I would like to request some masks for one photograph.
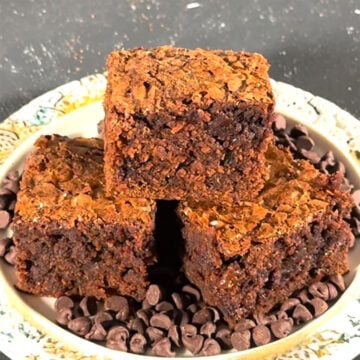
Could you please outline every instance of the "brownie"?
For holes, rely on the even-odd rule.
[[[42,296],[77,295],[105,298],[113,294],[128,295],[139,301],[144,298],[148,282],[147,269],[155,260],[153,235],[156,205],[154,201],[143,199],[109,198],[105,197],[103,167],[103,141],[99,139],[70,138],[54,135],[41,137],[36,141],[34,150],[27,158],[22,176],[13,226],[14,232],[14,240],[17,249],[16,268],[18,281],[17,287],[26,292]]]
[[[270,146],[266,154],[270,173],[270,177],[261,193],[254,202],[245,201],[235,206],[205,202],[181,202],[178,211],[183,224],[183,235],[185,239],[184,271],[189,280],[201,290],[204,299],[209,305],[216,306],[223,312],[225,318],[233,328],[241,318],[265,313],[300,289],[322,279],[325,275],[342,274],[348,271],[348,250],[354,237],[348,225],[343,219],[349,214],[352,204],[350,195],[339,190],[341,183],[341,174],[326,175],[321,173],[305,160],[293,160],[289,151]]]
[[[106,189],[109,194],[124,194],[128,196],[167,200],[178,200],[190,198],[233,202],[238,200],[251,199],[259,192],[269,172],[264,163],[264,154],[271,137],[270,115],[274,106],[274,99],[268,76],[268,63],[260,54],[220,50],[216,51],[199,49],[192,50],[164,46],[156,48],[113,51],[107,59],[108,83],[104,102],[105,114],[104,132]]]

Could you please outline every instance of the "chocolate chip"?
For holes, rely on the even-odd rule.
[[[273,314],[269,315],[265,315],[261,312],[254,312],[253,316],[254,318],[254,319],[258,325],[265,325],[270,323],[276,320],[276,316]]]
[[[152,314],[147,310],[141,309],[136,312],[136,316],[143,321],[146,326],[148,326],[150,325],[149,318]]]
[[[332,283],[342,292],[344,291],[346,287],[345,286],[344,279],[342,275],[338,274],[329,277],[329,281]]]
[[[201,325],[206,323],[207,322],[211,322],[212,320],[212,312],[208,309],[207,308],[203,308],[194,313],[192,320],[193,325],[194,324]]]
[[[150,319],[150,325],[158,328],[168,330],[172,324],[172,321],[168,315],[161,313],[159,314],[154,314]]]
[[[150,305],[154,306],[159,303],[162,299],[163,298],[163,294],[161,288],[160,289],[159,285],[153,284],[151,284],[148,289],[146,293],[146,299]]]
[[[168,336],[174,344],[175,346],[179,347],[181,346],[180,339],[180,331],[178,326],[176,325],[171,325],[168,331]]]
[[[135,319],[130,319],[127,326],[129,329],[137,333],[144,334],[145,334],[145,329],[146,327],[144,323],[141,319],[137,318],[133,318]]]
[[[12,213],[15,209],[16,203],[17,202],[16,200],[12,200],[9,205],[8,204],[7,210],[11,212],[12,210]]]
[[[292,325],[293,325],[294,322],[292,318],[289,318],[288,314],[284,311],[281,311],[281,310],[277,312],[276,316],[277,320],[289,320]]]
[[[355,240],[356,240],[354,233],[353,235],[353,232],[350,232],[349,237],[350,235],[349,239],[349,243],[348,244],[351,249],[355,244]]]
[[[9,194],[0,194],[0,210],[10,210],[8,209],[10,202],[11,204],[12,198]]]
[[[190,321],[190,317],[189,313],[185,311],[181,311],[180,314],[181,314],[180,319],[180,321],[178,322],[180,326],[188,324]]]
[[[204,341],[203,347],[201,351],[201,355],[207,356],[211,356],[220,354],[221,352],[221,348],[218,342],[214,339],[211,339],[209,338]]]
[[[5,178],[9,180],[19,182],[20,178],[20,175],[18,170],[10,170],[6,175],[6,177]]]
[[[128,329],[123,326],[113,326],[109,331],[106,338],[106,347],[107,347],[111,349],[127,352],[128,350],[127,342],[129,337],[129,333]]]
[[[99,311],[94,317],[94,323],[95,323],[103,324],[101,325],[105,327],[103,328],[109,328],[109,324],[111,326],[113,322],[113,317],[109,312],[103,311]]]
[[[90,297],[86,296],[80,301],[79,305],[82,311],[84,316],[91,316],[96,314],[97,310],[97,305],[96,300],[94,297]]]
[[[294,139],[287,134],[288,133],[283,133],[281,138],[279,138],[278,142],[281,146],[282,145],[286,146],[290,148],[290,150],[295,151],[297,150],[297,146],[295,144]]]
[[[250,348],[251,333],[250,330],[243,330],[241,331],[236,331],[232,333],[231,338],[231,343],[233,347],[237,350],[245,350]]]
[[[336,160],[334,154],[332,150],[329,150],[322,156],[321,161],[327,162],[326,163],[330,166],[335,166],[336,164]]]
[[[210,306],[206,308],[212,312],[212,320],[215,324],[216,323],[220,320],[220,314],[218,309],[214,307],[210,307]]]
[[[310,151],[303,149],[298,149],[298,151],[302,157],[310,161],[314,165],[319,163],[320,161],[320,156],[316,153],[314,151]]]
[[[303,304],[310,302],[311,299],[309,297],[308,289],[303,289],[298,295],[298,297]]]
[[[9,196],[11,199],[15,198],[15,194],[8,189],[7,189],[4,187],[0,187],[0,196],[5,195]]]
[[[71,308],[69,308],[63,307],[56,311],[56,322],[60,324],[60,325],[67,326],[70,320],[72,320],[73,316]]]
[[[144,335],[140,333],[135,333],[131,338],[129,343],[130,351],[137,354],[144,354],[146,350],[147,341]]]
[[[198,305],[195,303],[191,304],[187,307],[187,309],[186,310],[193,314],[197,312],[198,310]]]
[[[305,149],[303,150],[311,151],[313,148],[315,144],[315,142],[308,136],[303,135],[298,137],[297,137],[295,141],[295,145],[300,149]]]
[[[256,324],[253,320],[249,319],[240,319],[236,325],[234,330],[238,332],[241,331],[250,329],[256,326]]]
[[[164,357],[175,357],[176,353],[175,352],[171,350],[171,344],[170,339],[166,338],[162,338],[164,339],[161,339],[152,346],[152,351],[154,355]]]
[[[286,118],[282,115],[278,113],[273,113],[271,116],[272,126],[274,130],[274,131],[278,131],[285,130],[286,128]]]
[[[169,302],[165,301],[161,301],[155,306],[155,310],[159,312],[168,312],[173,310],[174,308],[174,306]]]
[[[125,321],[127,320],[130,312],[129,302],[128,301],[126,297],[115,295],[106,299],[104,305],[104,309],[108,311],[112,311],[116,313],[116,317],[118,320]]]
[[[328,305],[323,299],[319,298],[313,298],[309,303],[313,308],[314,317],[317,317],[321,315],[328,309]]]
[[[273,335],[277,338],[283,338],[289,335],[293,328],[293,324],[291,320],[289,319],[280,319],[270,324],[271,331]]]
[[[353,232],[355,236],[359,236],[360,234],[360,220],[355,217],[354,216],[351,220],[351,225]]]
[[[338,292],[336,288],[332,283],[328,282],[326,284],[327,288],[328,286],[329,296],[329,300],[333,300],[337,298],[338,294]]]
[[[309,135],[308,130],[306,126],[301,124],[296,124],[290,131],[290,136],[297,138],[301,136],[307,136]]]
[[[151,309],[152,307],[152,305],[148,303],[147,299],[145,298],[142,302],[142,309],[147,310],[147,309]]]
[[[325,173],[332,173],[336,171],[337,165],[336,166],[337,163],[334,155],[332,151],[327,151],[321,158],[319,164],[319,169]]]
[[[360,220],[360,205],[356,206],[354,206],[352,210],[351,215],[354,218],[356,218]]]
[[[82,311],[78,302],[74,302],[74,307],[72,309],[73,314],[74,318],[85,316],[84,315]]]
[[[91,328],[89,332],[85,335],[85,338],[91,340],[101,341],[105,340],[107,333],[105,329],[101,323],[94,323]]]
[[[193,336],[197,334],[197,330],[196,326],[195,326],[191,324],[186,324],[180,327],[180,328],[182,336]]]
[[[216,331],[216,326],[213,322],[209,321],[208,321],[200,327],[200,334],[203,335],[207,336],[208,338],[212,337],[212,336]]]
[[[340,190],[344,192],[350,193],[353,188],[353,186],[350,182],[345,176],[342,180],[341,187],[340,185]]]
[[[293,312],[292,316],[294,319],[296,324],[305,323],[311,320],[313,317],[311,313],[308,309],[307,307],[306,307],[302,304],[297,304]]]
[[[54,306],[56,311],[58,311],[64,308],[68,308],[71,309],[74,307],[74,303],[72,299],[70,297],[66,296],[61,296],[56,299],[55,304]]]
[[[12,238],[6,237],[1,239],[0,240],[0,257],[3,257],[5,255],[9,248],[13,243]]]
[[[0,210],[0,229],[6,229],[6,227],[10,224],[11,220],[11,217],[8,211],[4,210]]]
[[[296,305],[300,304],[300,300],[297,298],[288,298],[281,306],[280,311],[291,311]]]
[[[155,343],[164,337],[165,335],[164,331],[160,329],[153,327],[149,327],[145,330],[147,337],[148,335],[149,340],[153,343]]]
[[[343,162],[339,161],[337,161],[336,164],[336,171],[339,171],[341,173],[345,176],[346,170],[345,164]]]
[[[116,324],[111,314],[107,312],[103,311],[100,311],[94,316],[93,321],[94,325],[99,325],[98,332],[102,328],[106,331],[108,330]]]
[[[271,338],[271,333],[268,327],[264,325],[258,325],[252,329],[252,338],[256,346],[259,346],[264,345],[270,342]]]
[[[317,282],[310,285],[308,292],[314,297],[318,297],[328,301],[329,298],[329,290],[326,284],[325,284],[321,282]]]
[[[10,191],[14,194],[16,194],[18,193],[20,188],[19,185],[19,181],[14,181],[10,179],[5,179],[3,183],[3,188]]]
[[[84,336],[90,331],[91,327],[91,321],[88,317],[82,316],[83,317],[78,317],[69,321],[67,325],[70,330],[74,333],[80,336]]]
[[[356,190],[351,194],[351,195],[353,199],[355,204],[358,206],[360,206],[360,189]]]
[[[198,302],[201,300],[201,294],[199,290],[193,286],[189,285],[186,285],[182,287],[182,290],[184,293],[192,295]]]
[[[228,328],[222,328],[217,331],[215,337],[218,341],[220,344],[222,348],[226,350],[231,348],[232,343],[231,342],[231,335],[232,333],[230,329]]]
[[[178,293],[174,292],[171,296],[174,303],[177,309],[184,309],[184,297],[182,296]]]
[[[197,334],[197,330],[195,326],[188,324],[181,327],[181,331],[182,335],[181,339],[183,344],[187,350],[188,350],[194,355],[198,354],[200,352],[204,342],[204,337],[200,335]]]
[[[15,265],[16,257],[16,247],[14,245],[10,245],[10,246],[8,250],[4,256],[5,261],[9,264],[11,265]]]

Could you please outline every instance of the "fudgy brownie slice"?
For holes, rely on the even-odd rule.
[[[339,191],[341,180],[339,174],[329,176],[322,174],[306,161],[293,159],[287,151],[270,146],[267,152],[267,159],[271,173],[270,178],[255,202],[246,202],[232,207],[222,204],[180,202],[179,214],[183,222],[183,233],[185,240],[184,271],[190,281],[199,287],[206,302],[220,309],[232,327],[242,318],[251,315],[264,313],[283,301],[297,290],[321,279],[326,275],[341,274],[348,271],[348,249],[353,239],[353,235],[348,225],[343,219],[349,212],[352,206],[351,195]]]
[[[94,296],[101,299],[113,294],[129,295],[139,301],[144,298],[148,283],[147,274],[148,266],[155,262],[153,233],[155,217],[155,201],[143,199],[112,199],[105,197],[103,167],[103,142],[99,139],[70,138],[54,135],[40,137],[35,144],[35,148],[26,161],[15,211],[14,227],[14,241],[17,249],[16,268],[19,289],[36,295],[53,296],[76,294]]]
[[[268,75],[268,63],[260,54],[230,51],[192,50],[164,46],[152,49],[138,49],[115,51],[110,54],[107,61],[108,81],[104,104],[106,114],[104,128],[106,188],[109,194],[125,194],[132,197],[145,197],[159,199],[210,199],[216,201],[232,201],[255,198],[269,172],[264,163],[264,152],[270,139],[270,115],[273,111],[274,101]]]

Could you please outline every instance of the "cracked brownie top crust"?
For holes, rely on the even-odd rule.
[[[145,199],[114,199],[105,197],[103,169],[103,141],[99,139],[76,138],[72,139],[57,135],[39,137],[34,146],[36,150],[27,160],[21,182],[21,190],[16,207],[17,218],[20,215],[23,221],[35,222],[45,220],[49,221],[54,220],[58,221],[66,228],[72,228],[76,221],[91,221],[111,223],[126,218],[148,221],[154,211],[155,204]]]
[[[107,66],[110,71],[108,77],[108,90],[105,102],[105,108],[108,112],[113,108],[117,113],[128,114],[147,114],[164,111],[175,116],[188,112],[190,104],[199,109],[207,109],[220,101],[221,106],[241,103],[261,106],[265,116],[273,111],[274,100],[267,73],[269,67],[268,63],[262,55],[255,53],[240,52],[219,50],[215,51],[200,49],[193,50],[164,46],[154,49],[140,49],[116,51],[112,52],[107,61]]]

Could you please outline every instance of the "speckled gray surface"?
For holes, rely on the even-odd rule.
[[[68,1],[24,0],[8,1],[0,1],[0,120],[4,118],[31,99],[63,83],[103,69],[105,57],[113,48],[172,44],[177,46],[244,49],[263,53],[272,62],[271,75],[275,79],[285,81],[333,101],[359,118],[360,110],[358,103],[360,92],[360,0],[289,1],[285,0],[270,1],[182,0],[124,1],[96,0]]]
[[[243,49],[263,53],[272,64],[271,73],[272,77],[292,84],[331,100],[360,119],[360,0],[325,0],[317,1],[275,0],[271,1],[225,0],[155,0],[151,1],[69,0],[54,1],[50,0],[0,0],[0,121],[26,103],[44,92],[71,80],[78,79],[82,76],[103,70],[106,55],[114,48],[171,44],[176,46]]]

